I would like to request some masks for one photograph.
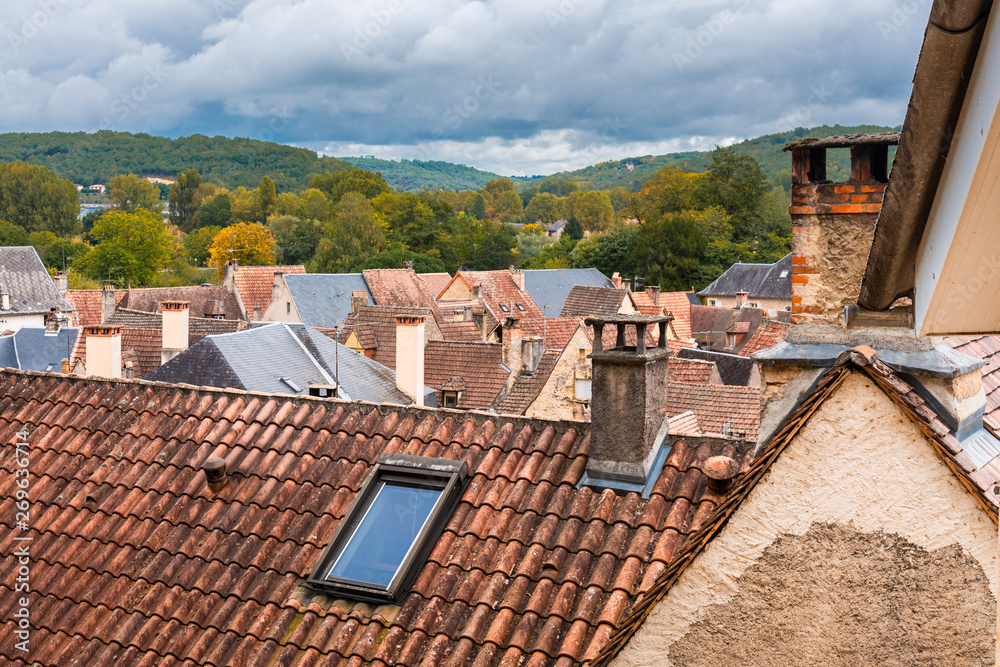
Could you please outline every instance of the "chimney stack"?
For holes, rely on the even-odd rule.
[[[85,326],[87,359],[86,364],[87,375],[109,378],[122,378],[121,327],[101,325]]]
[[[359,314],[361,307],[367,305],[368,301],[368,293],[362,290],[352,291],[351,300],[351,311],[352,315],[356,316]]]
[[[528,337],[522,339],[521,366],[521,373],[530,375],[536,370],[544,352],[544,339],[537,337]]]
[[[524,281],[525,277],[524,272],[520,270],[516,270],[512,264],[509,269],[512,279],[519,291],[524,292],[525,290],[525,283]]]
[[[163,301],[162,305],[162,339],[161,364],[165,364],[186,349],[189,343],[189,302],[183,301]]]
[[[673,318],[668,316],[652,317],[618,315],[604,318],[587,318],[584,323],[594,327],[594,343],[592,355],[591,450],[584,483],[595,487],[648,492],[650,480],[655,480],[658,472],[655,465],[660,456],[665,456],[664,444],[667,422],[665,412],[666,387],[669,380],[667,326]],[[603,350],[603,331],[606,326],[616,327],[616,346]],[[646,348],[646,332],[651,329],[658,334],[657,347]],[[636,345],[627,345],[628,333],[635,333]]]
[[[116,309],[116,291],[111,285],[105,285],[102,290],[101,297],[101,324],[106,323],[113,315]]]
[[[899,133],[852,135],[820,139],[807,138],[786,145],[784,149],[792,152],[793,164],[792,205],[789,209],[793,224],[792,323],[821,332],[844,328],[845,307],[857,304],[861,283],[888,179],[888,147],[898,143]],[[851,148],[851,178],[845,183],[831,183],[826,177],[826,151],[839,148]]]
[[[9,311],[11,308],[10,294],[7,292],[3,292],[0,296],[0,307],[4,311]]]
[[[744,291],[738,291],[736,294],[736,310],[742,310],[748,307],[748,292]]]
[[[522,333],[519,319],[508,316],[503,324],[502,331],[502,346],[503,363],[511,371],[506,384],[508,389],[513,385],[520,373],[522,366]]]
[[[56,287],[61,297],[65,300],[68,296],[68,277],[66,273],[58,273],[55,280]]]
[[[621,289],[622,285],[622,279],[619,272],[614,272],[611,278],[613,285],[616,289]]]
[[[655,305],[659,307],[660,303],[661,288],[658,284],[657,286],[647,286],[645,290]]]
[[[406,270],[412,272],[413,270],[413,261],[411,260],[406,260],[402,262],[402,267]]]
[[[396,380],[397,388],[411,398],[416,406],[424,406],[424,360],[425,316],[396,316]]]

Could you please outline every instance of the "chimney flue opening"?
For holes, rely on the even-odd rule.
[[[220,457],[213,456],[208,458],[203,465],[203,469],[205,472],[207,482],[211,491],[217,492],[223,488],[227,481],[226,464],[225,460]]]

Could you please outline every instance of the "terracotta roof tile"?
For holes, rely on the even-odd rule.
[[[443,291],[448,285],[453,277],[447,273],[423,273],[417,275],[428,287],[428,288],[435,297]]]
[[[241,315],[235,295],[224,287],[218,286],[184,286],[180,287],[146,288],[129,289],[120,303],[121,307],[150,313],[160,313],[162,301],[189,301],[189,311],[192,318],[209,318],[215,316],[221,316],[229,320],[239,320]]]
[[[754,332],[748,340],[743,346],[740,352],[741,356],[749,356],[758,351],[772,347],[783,341],[789,330],[789,324],[766,319]]]
[[[518,316],[524,319],[543,318],[544,314],[528,293],[519,289],[515,283],[510,271],[499,270],[497,271],[459,271],[455,279],[465,280],[470,288],[481,287],[481,302],[486,308],[491,320],[488,325],[488,329],[492,329],[497,323],[501,322],[509,315]],[[523,312],[517,305],[523,306]]]
[[[102,290],[67,290],[67,302],[77,310],[74,316],[74,326],[92,325],[101,323]],[[115,290],[115,302],[117,306],[126,294],[126,290]]]
[[[383,306],[436,308],[435,293],[431,290],[427,283],[411,270],[405,269],[373,269],[363,271],[363,276],[376,303]]]
[[[580,285],[574,285],[561,311],[560,317],[598,317],[615,315],[619,313],[625,300],[631,298],[626,290],[612,287],[599,287]]]
[[[266,311],[272,296],[275,273],[292,274],[305,274],[305,268],[300,265],[266,266],[250,266],[238,265],[234,273],[235,287],[251,321],[255,320],[255,309],[259,308],[262,315]]]
[[[705,507],[699,463],[713,448],[676,442],[650,499],[576,488],[588,450],[586,425],[293,397],[277,397],[226,390],[196,390],[136,381],[102,381],[25,372],[0,373],[0,423],[5,461],[13,457],[13,433],[26,425],[32,432],[32,511],[33,660],[41,664],[351,664],[498,664],[507,659],[542,665],[569,664],[599,650],[641,598],[646,575],[657,560],[670,560]],[[299,586],[318,558],[379,453],[390,450],[408,454],[459,457],[470,465],[470,480],[441,537],[402,604],[379,607],[317,596]],[[0,476],[0,550],[13,549],[12,475]],[[218,494],[208,491],[200,465],[212,454],[226,457],[230,480]],[[17,660],[8,623],[0,625],[0,656]],[[12,609],[11,576],[1,577],[0,614]],[[0,572],[11,575],[14,560],[0,561]]]
[[[560,351],[564,350],[581,324],[582,318],[578,317],[553,318],[521,319],[520,324],[523,336],[544,337],[546,350],[555,350]]]
[[[708,385],[716,368],[715,362],[671,357],[668,362],[669,381],[674,383],[698,385]]]
[[[505,386],[510,373],[502,367],[502,346],[497,344],[477,343],[465,343],[450,341],[430,341],[425,349],[425,384],[440,391],[459,391],[460,395],[457,407],[461,409],[481,409],[490,406],[497,398]]]
[[[471,343],[480,343],[485,342],[478,326],[474,321],[441,321],[438,325],[444,340]]]
[[[756,387],[749,387],[718,385],[706,385],[702,386],[672,383],[667,385],[667,416],[675,416],[690,411],[694,411],[701,427],[706,433],[723,435],[756,441],[759,432],[761,403],[760,390]]]
[[[402,307],[401,306],[363,306],[358,309],[358,314],[347,316],[340,338],[340,343],[346,343],[351,331],[356,331],[361,345],[366,350],[374,350],[374,360],[395,371],[396,355],[395,347],[396,335],[396,317],[408,315],[424,316],[426,337],[433,340],[440,340],[442,336],[432,309],[421,307]]]

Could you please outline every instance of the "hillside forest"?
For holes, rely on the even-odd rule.
[[[418,272],[528,268],[596,267],[609,276],[615,272],[672,290],[704,287],[734,262],[774,262],[789,251],[791,230],[784,193],[771,185],[756,160],[729,149],[716,149],[704,173],[686,173],[675,167],[661,168],[635,192],[621,186],[608,190],[582,190],[570,179],[550,179],[518,191],[510,179],[494,177],[477,190],[424,189],[418,192],[394,191],[380,174],[360,169],[339,169],[312,175],[302,188],[280,192],[271,176],[264,176],[253,186],[226,187],[192,168],[174,175],[175,183],[164,189],[133,173],[116,174],[107,180],[110,208],[92,211],[80,219],[77,187],[44,166],[17,161],[0,165],[0,244],[34,246],[50,270],[67,270],[73,287],[170,285],[203,282],[205,266],[219,271],[228,259],[245,264],[304,264],[311,272],[345,272],[398,266],[410,259]],[[550,224],[565,220],[559,239],[546,234]]]

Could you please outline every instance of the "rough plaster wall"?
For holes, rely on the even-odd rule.
[[[868,253],[872,243],[877,214],[848,214],[840,215],[802,216],[793,223],[804,231],[796,236],[795,255],[809,258],[813,270],[819,272],[808,274],[808,284],[796,284],[792,294],[803,297],[802,305],[820,308],[831,323],[842,323],[844,306],[857,304],[862,279],[865,271]]]
[[[591,351],[589,340],[583,328],[579,326],[570,341],[565,347],[548,379],[536,399],[526,411],[526,416],[550,419],[574,419],[573,412],[575,393],[575,375],[577,368],[589,375],[591,363],[589,359],[579,360],[577,350],[584,347],[589,355]]]
[[[720,664],[759,665],[982,665],[992,665],[993,598],[983,568],[957,544],[931,551],[888,533],[865,533],[837,524],[815,524],[802,536],[782,536],[772,543],[739,580],[739,593],[729,602],[713,606],[668,653],[674,665],[714,667]]]
[[[995,619],[997,580],[997,528],[936,454],[921,433],[870,380],[856,372],[824,403],[713,542],[685,572],[618,657],[614,665],[685,665],[669,661],[667,652],[712,611],[712,605],[727,605],[739,594],[742,574],[760,561],[766,549],[779,538],[804,535],[816,524],[834,524],[865,534],[889,533],[930,552],[958,545],[979,564],[988,579],[993,598],[986,613]],[[926,601],[935,611],[935,618],[951,613],[944,602]],[[844,646],[850,646],[857,638],[844,637]],[[832,601],[828,613],[835,613]]]

